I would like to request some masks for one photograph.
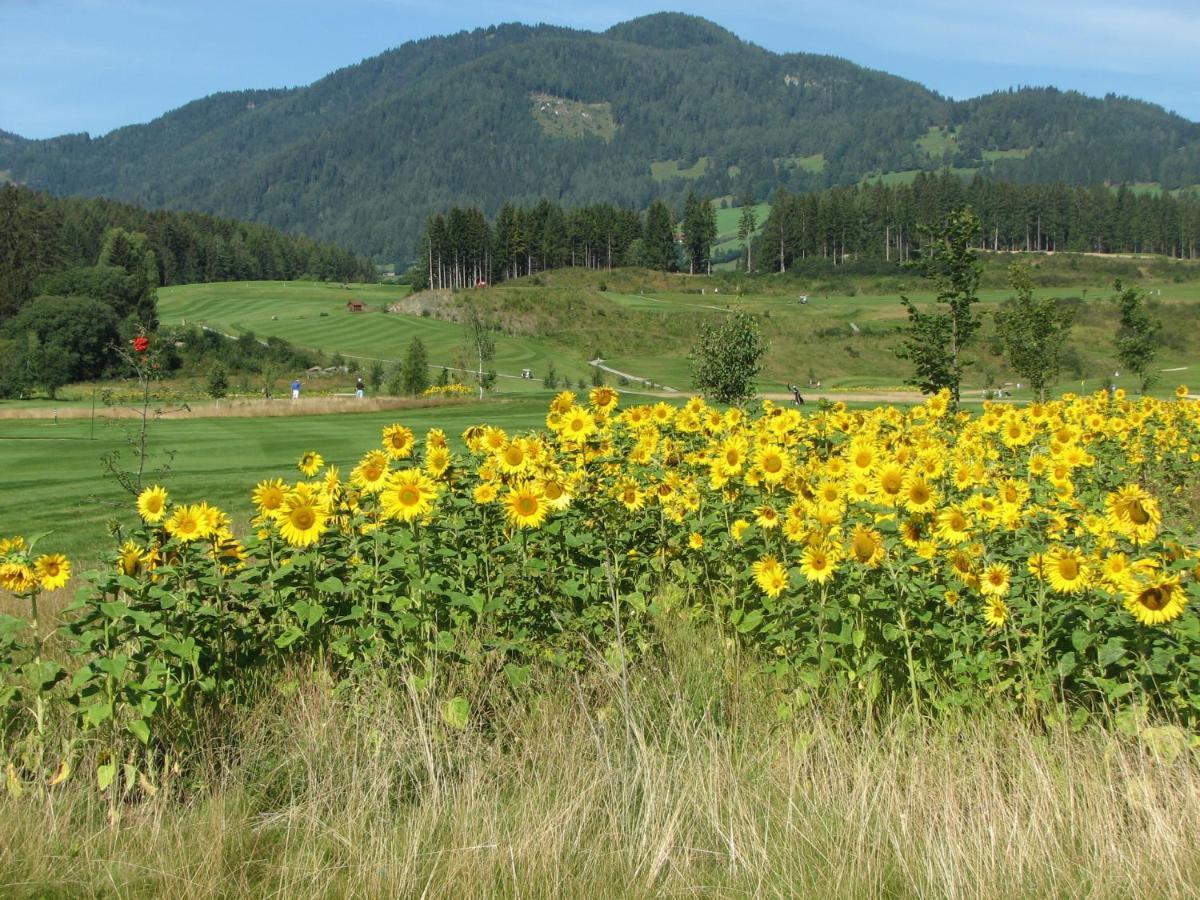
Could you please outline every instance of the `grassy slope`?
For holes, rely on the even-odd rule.
[[[336,285],[301,282],[255,282],[179,286],[160,290],[159,310],[164,324],[204,324],[233,335],[251,331],[260,337],[278,336],[300,346],[336,352],[365,361],[380,359],[390,364],[402,358],[412,337],[421,337],[433,366],[465,367],[471,364],[466,330],[456,324],[429,317],[380,312],[386,305],[407,296],[407,286],[355,286],[347,291]],[[505,392],[534,389],[535,384],[517,378],[525,367],[541,374],[553,360],[559,371],[577,378],[588,373],[584,361],[565,361],[543,340],[513,335],[498,336],[494,369],[505,377],[499,386]],[[368,311],[361,313],[346,312],[345,303],[352,298],[367,301]]]
[[[743,209],[740,205],[716,210],[717,236],[713,246],[713,252],[714,256],[724,253],[731,249],[742,250],[742,245],[737,235]],[[755,233],[759,232],[770,213],[772,206],[768,203],[759,203],[754,205],[755,218],[757,227]]]
[[[731,308],[745,308],[761,316],[771,347],[764,368],[763,387],[778,390],[791,381],[807,382],[810,370],[827,387],[900,387],[908,368],[892,353],[905,317],[897,298],[903,292],[921,304],[933,299],[923,283],[911,274],[845,278],[829,273],[818,277],[764,276],[748,279],[728,272],[712,279],[669,276],[636,270],[608,272],[562,270],[479,292],[469,292],[444,299],[451,306],[475,303],[493,311],[503,323],[495,363],[502,392],[537,390],[549,364],[574,381],[590,372],[586,362],[598,353],[614,368],[678,388],[688,387],[688,353],[701,323],[719,321]],[[161,305],[165,322],[204,321],[224,331],[277,335],[304,346],[368,358],[398,359],[412,335],[422,336],[434,365],[469,365],[466,330],[447,317],[453,310],[443,309],[430,316],[344,312],[345,298],[359,294],[328,285],[257,283],[189,286],[165,290]],[[1085,388],[1099,387],[1117,367],[1109,339],[1116,326],[1111,305],[1101,301],[1111,295],[1111,262],[1078,258],[1035,258],[1044,294],[1081,299],[1072,342],[1082,361]],[[1197,267],[1186,266],[1138,279],[1171,322],[1189,327],[1172,328],[1157,361],[1160,369],[1200,364],[1200,281],[1166,278],[1171,271],[1193,276]],[[968,376],[968,387],[983,387],[989,376],[997,383],[1015,381],[1000,358],[987,352],[991,313],[1011,292],[1003,286],[1006,258],[991,259],[979,308],[985,319],[976,367]],[[401,289],[377,286],[360,292],[370,303],[400,296]],[[526,366],[535,372],[533,382],[515,378]],[[801,294],[810,298],[804,306],[795,301]],[[595,288],[606,280],[607,293]]]

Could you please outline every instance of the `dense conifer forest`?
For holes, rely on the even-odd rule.
[[[835,265],[849,258],[905,261],[921,251],[921,225],[936,222],[957,206],[970,204],[982,221],[979,249],[1006,251],[1149,253],[1193,259],[1200,255],[1200,197],[1139,194],[1123,187],[1016,184],[981,178],[966,181],[949,172],[932,175],[918,174],[910,185],[871,184],[797,195],[782,187],[775,192],[770,212],[749,249],[754,272],[786,271],[802,260],[823,260]],[[459,287],[528,275],[565,266],[595,268],[634,265],[663,270],[708,271],[715,232],[707,218],[696,214],[697,195],[692,194],[675,213],[657,199],[645,214],[606,203],[568,209],[545,200],[527,207],[506,203],[491,223],[479,208],[458,208],[430,217],[414,272],[419,282],[437,287]],[[744,246],[731,251],[744,269]]]
[[[316,279],[346,281],[374,280],[375,268],[344,249],[283,233],[272,228],[195,213],[148,211],[131,205],[100,199],[60,198],[9,184],[0,187],[0,323],[38,293],[111,297],[122,291],[135,296],[163,285],[219,281]],[[130,248],[111,249],[114,231],[130,236]],[[138,285],[118,284],[128,273],[137,270]],[[136,264],[127,260],[136,254]]]

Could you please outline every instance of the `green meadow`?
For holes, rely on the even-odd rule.
[[[160,309],[164,324],[201,324],[228,333],[278,336],[300,346],[343,355],[365,368],[378,359],[388,366],[401,358],[412,337],[423,339],[433,368],[470,369],[473,363],[468,330],[456,320],[468,305],[478,305],[498,322],[495,362],[498,394],[538,392],[550,366],[573,383],[592,377],[589,361],[599,354],[610,368],[629,374],[632,388],[648,381],[686,391],[690,382],[688,354],[701,327],[742,308],[759,316],[770,345],[761,381],[764,391],[780,391],[789,383],[821,382],[823,389],[902,389],[907,367],[893,352],[906,322],[901,293],[921,304],[934,300],[924,284],[913,276],[744,277],[732,272],[709,278],[625,270],[610,272],[560,270],[482,290],[430,298],[419,313],[383,312],[388,305],[406,297],[408,287],[379,285],[349,287],[308,283],[230,283],[173,287],[161,290]],[[1035,260],[1042,293],[1075,305],[1075,329],[1060,388],[1088,390],[1103,386],[1117,369],[1111,341],[1115,326],[1110,270],[1085,258]],[[1183,372],[1200,363],[1200,285],[1195,266],[1178,265],[1175,276],[1138,271],[1129,265],[1161,317],[1171,322],[1157,360],[1159,368]],[[992,335],[991,313],[1012,294],[1003,284],[1004,259],[996,259],[979,297],[984,324],[966,386],[974,391],[1015,382]],[[368,309],[358,314],[345,309],[348,299],[363,299]],[[523,368],[532,371],[532,380],[520,378]]]
[[[206,500],[229,512],[240,529],[251,516],[250,492],[258,481],[278,476],[296,478],[295,463],[301,453],[314,449],[346,476],[366,450],[379,447],[382,428],[397,421],[407,425],[421,437],[428,428],[441,427],[460,450],[460,434],[470,425],[484,421],[510,430],[535,428],[545,417],[545,396],[521,400],[458,404],[380,413],[282,416],[263,418],[214,417],[154,422],[150,432],[150,472],[169,459],[170,470],[162,477],[152,475],[146,483],[162,483],[176,499],[191,502]],[[52,532],[45,545],[81,561],[95,560],[113,546],[107,532],[110,519],[129,525],[137,520],[132,500],[111,477],[103,476],[101,456],[119,450],[123,468],[134,464],[123,427],[132,424],[128,421],[99,421],[93,433],[89,419],[0,420],[0,470],[4,471],[4,501],[0,506],[0,535]]]
[[[467,370],[473,365],[468,335],[462,326],[430,316],[386,312],[388,305],[403,299],[410,291],[406,285],[337,285],[308,282],[233,282],[169,287],[158,292],[161,321],[167,326],[187,324],[206,326],[230,335],[252,334],[282,338],[298,346],[340,354],[359,363],[366,370],[373,362],[394,363],[402,358],[410,341],[418,337],[424,342],[432,364]],[[493,367],[501,377],[500,390],[505,393],[535,389],[534,383],[519,378],[523,369],[529,368],[541,375],[552,361],[561,373],[577,378],[589,373],[585,360],[566,360],[544,340],[521,335],[499,334],[496,340],[496,355]],[[347,311],[347,302],[360,299],[367,306],[363,312]]]

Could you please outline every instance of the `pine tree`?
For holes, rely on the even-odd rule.
[[[650,206],[647,212],[643,250],[642,264],[648,268],[664,271],[675,271],[677,267],[673,217],[668,207],[661,200],[655,200]]]
[[[423,393],[430,385],[427,353],[422,340],[418,337],[413,337],[409,343],[402,368],[401,381],[403,394],[410,396],[417,396]]]
[[[751,239],[757,227],[756,217],[753,198],[749,195],[744,195],[740,202],[742,209],[739,220],[738,231],[738,237],[743,246],[745,257],[745,270],[748,272],[752,271],[751,244]]]

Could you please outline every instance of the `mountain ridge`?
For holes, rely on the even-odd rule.
[[[145,124],[125,126],[103,136],[67,135],[35,142],[0,132],[0,174],[54,193],[96,195],[167,209],[191,209],[254,221],[352,246],[360,253],[391,259],[413,256],[426,215],[452,205],[477,204],[491,215],[504,200],[529,201],[543,196],[575,205],[603,200],[642,207],[658,195],[677,203],[689,188],[713,195],[763,197],[779,185],[803,191],[856,182],[877,172],[954,167],[1022,181],[1159,182],[1171,188],[1200,183],[1200,125],[1144,101],[1112,96],[1101,99],[1045,87],[1003,91],[955,102],[913,82],[829,55],[766,51],[708,20],[678,13],[655,13],[598,32],[510,23],[413,41],[331,73],[307,86],[226,92],[194,100]],[[550,128],[554,118],[610,115],[612,126]],[[538,118],[535,97],[562,98]]]

